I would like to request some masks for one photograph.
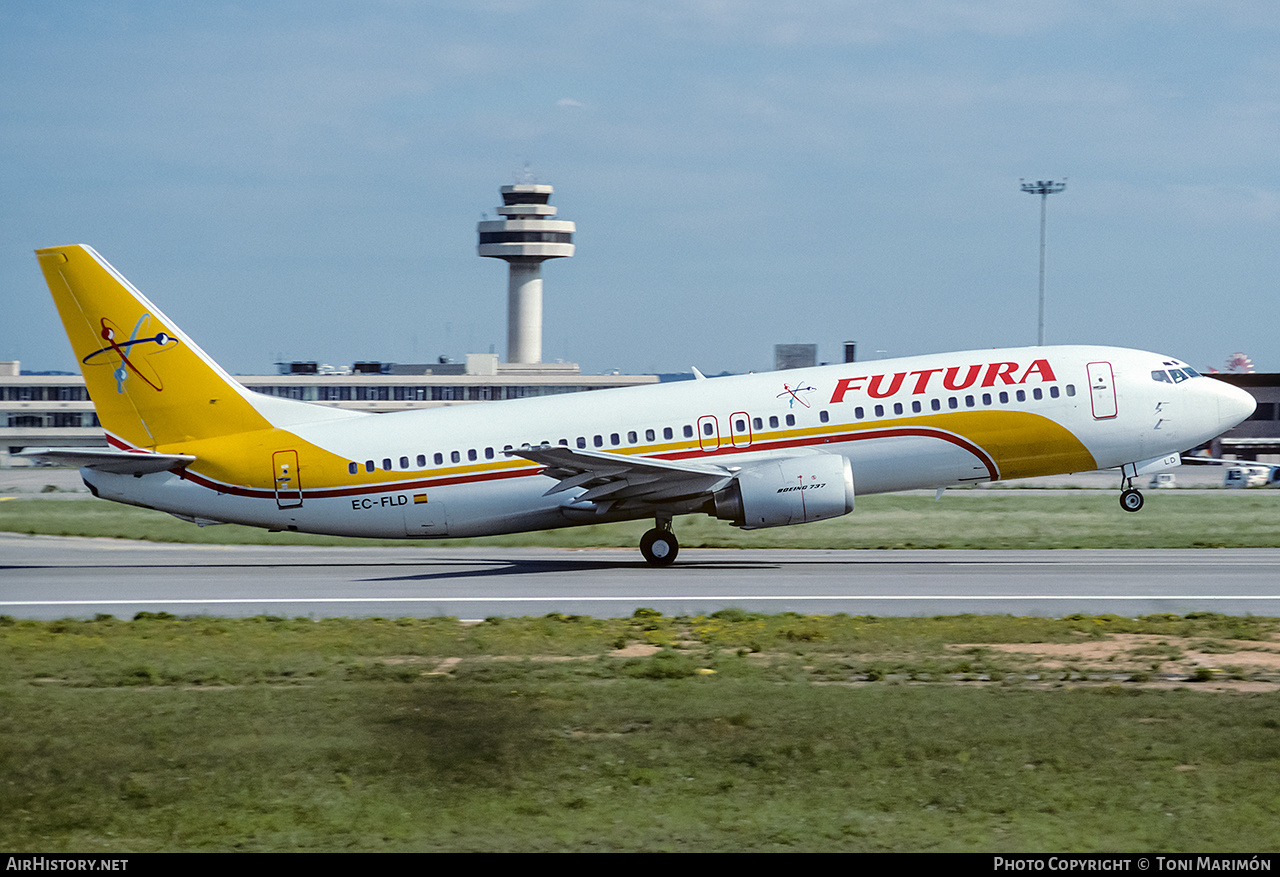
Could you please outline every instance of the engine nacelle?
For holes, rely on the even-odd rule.
[[[854,485],[851,467],[847,458],[834,454],[813,454],[757,463],[741,471],[731,483],[714,495],[714,513],[717,518],[726,519],[745,530],[789,525],[837,517],[851,512],[854,505]]]

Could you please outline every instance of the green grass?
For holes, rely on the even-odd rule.
[[[1117,632],[1146,632],[1190,648],[1189,636],[1224,649],[1233,638],[1273,644],[1280,618],[1074,616],[1059,620],[974,616],[916,619],[752,614],[728,609],[709,617],[669,618],[645,610],[626,620],[549,615],[463,624],[453,619],[188,619],[142,614],[136,621],[0,621],[0,847],[12,851],[140,852],[156,850],[918,850],[937,851],[1280,850],[1280,711],[1275,694],[1206,694],[1189,681],[1176,691],[1119,683],[1036,682],[1029,666],[971,643],[1099,640]],[[648,658],[611,657],[609,649],[641,641],[667,646]],[[953,681],[980,675],[996,681],[977,686]]]
[[[27,688],[2,698],[0,773],[6,784],[0,842],[9,851],[294,850],[574,850],[1103,851],[1135,849],[1169,851],[1280,850],[1280,793],[1272,782],[1280,757],[1273,698],[1148,691],[923,690],[883,684],[854,689],[712,679],[618,681],[596,687],[531,680],[337,683],[216,690]]]
[[[949,492],[937,503],[931,495],[885,495],[858,498],[854,513],[831,521],[748,533],[706,516],[684,516],[675,523],[682,547],[855,549],[862,548],[971,548],[982,549],[1099,548],[1280,547],[1280,492],[1170,491],[1149,496],[1145,509],[1137,514],[1122,512],[1112,491],[1052,492],[958,490]],[[281,533],[231,525],[200,528],[162,513],[107,502],[24,499],[0,503],[0,530],[34,534],[148,539],[152,541],[239,544],[406,544],[402,541],[353,539]],[[441,540],[430,544],[568,547],[635,547],[649,520],[465,540]]]

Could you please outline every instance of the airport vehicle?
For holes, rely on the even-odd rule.
[[[36,251],[107,437],[107,450],[43,449],[30,456],[78,465],[88,489],[101,498],[165,511],[198,524],[232,522],[280,530],[359,536],[424,538],[486,535],[627,519],[654,518],[639,547],[650,565],[667,566],[679,552],[671,521],[677,514],[706,513],[747,529],[799,524],[850,513],[857,493],[867,494],[1119,467],[1122,475],[1121,507],[1136,512],[1144,503],[1134,478],[1180,465],[1179,450],[1200,444],[1243,420],[1255,409],[1251,395],[1160,354],[1110,347],[1034,347],[939,354],[426,410],[371,415],[254,393],[239,384],[90,247],[78,245]]]
[[[1224,478],[1224,487],[1231,488],[1245,488],[1267,486],[1274,470],[1267,466],[1242,466],[1236,465],[1227,469]]]

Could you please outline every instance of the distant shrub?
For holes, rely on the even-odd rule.
[[[660,680],[692,677],[697,674],[699,668],[696,662],[690,657],[665,648],[648,659],[630,661],[624,666],[624,673],[634,678]]]

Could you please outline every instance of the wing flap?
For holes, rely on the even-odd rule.
[[[514,449],[505,453],[547,466],[541,473],[558,481],[544,495],[548,496],[577,488],[585,488],[584,492],[571,501],[576,504],[590,503],[615,508],[620,505],[656,505],[711,494],[728,484],[734,474],[721,466],[704,463],[677,462],[598,451],[576,450],[561,445]]]

